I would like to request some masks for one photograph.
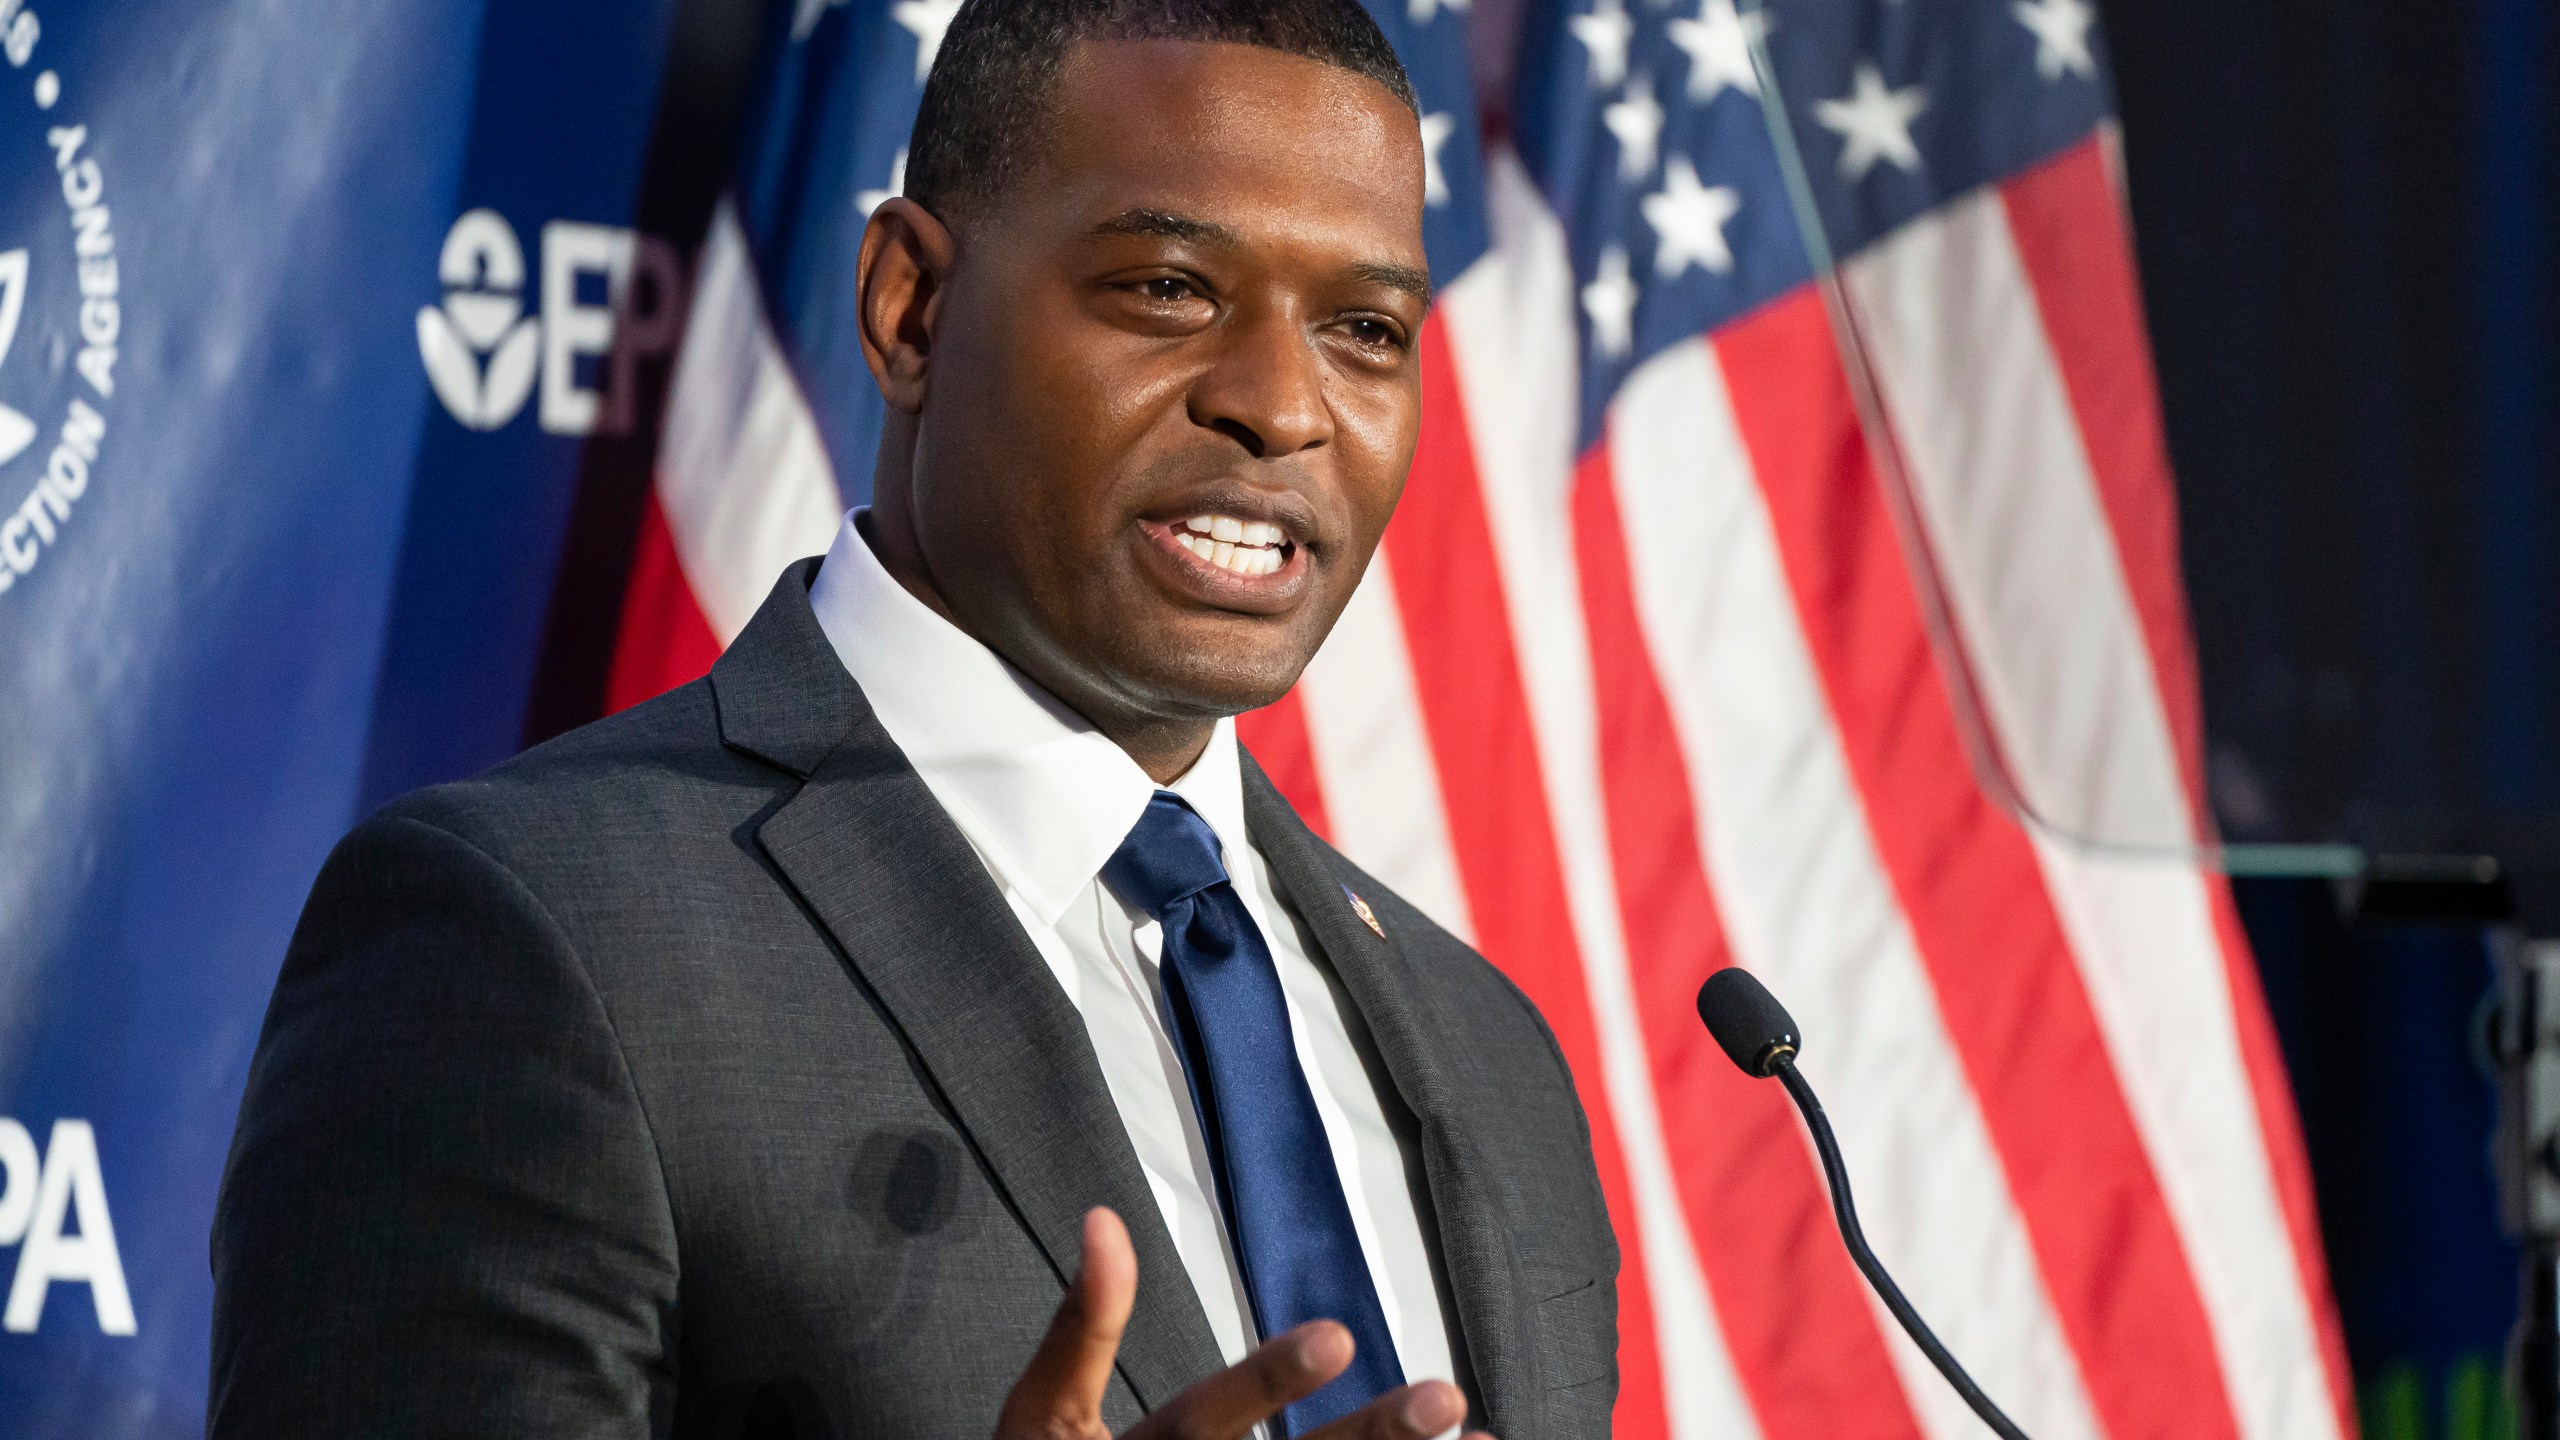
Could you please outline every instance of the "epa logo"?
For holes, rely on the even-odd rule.
[[[28,271],[28,252],[24,247],[0,252],[0,364],[4,364],[14,344],[23,312]],[[0,466],[18,457],[37,439],[38,424],[18,409],[0,403]]]
[[[675,247],[663,238],[624,228],[569,221],[549,221],[540,231],[539,274],[529,274],[526,253],[508,220],[483,207],[463,214],[448,231],[436,266],[444,298],[416,312],[417,342],[430,383],[452,418],[472,430],[495,431],[514,421],[532,399],[540,429],[555,435],[628,434],[638,414],[641,361],[671,353],[683,327],[685,276]]]
[[[42,136],[61,202],[57,219],[26,215],[27,227],[0,256],[0,366],[34,349],[36,360],[0,371],[14,403],[0,404],[0,595],[11,591],[72,534],[77,509],[89,490],[107,437],[126,302],[107,180],[86,125],[72,121],[64,80],[52,69],[39,69],[28,89],[35,108],[47,116]],[[11,0],[0,0],[0,17],[16,14],[0,37],[0,58],[22,73],[32,65],[41,32],[33,14]],[[49,425],[54,443],[41,444]],[[66,357],[72,373],[59,373]]]
[[[110,1336],[135,1335],[136,1320],[110,1218],[94,1130],[86,1119],[57,1119],[41,1156],[30,1131],[17,1120],[0,1115],[0,1246],[18,1245],[19,1252],[4,1303],[0,1303],[0,1329],[25,1334],[36,1330],[54,1283],[86,1283],[99,1329]]]

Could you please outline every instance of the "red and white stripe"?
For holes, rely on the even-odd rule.
[[[729,201],[716,208],[700,257],[691,311],[675,366],[653,488],[644,513],[608,684],[607,709],[616,710],[698,677],[748,622],[785,566],[828,548],[845,509],[820,435],[764,307],[748,242]]]
[[[2036,878],[2049,901],[2055,945],[2075,960],[2081,1004],[2111,1064],[2125,1123],[2153,1174],[2175,1254],[2185,1259],[2240,1435],[2300,1435],[2338,1424],[2338,1377],[2322,1336],[2323,1288],[2287,1106],[2267,1115],[2261,1095],[2277,1077],[2245,948],[2221,918],[2223,885],[2198,866],[2163,857],[2197,845],[2194,689],[2183,614],[2175,601],[2172,496],[2147,382],[2148,368],[2103,136],[2001,187],[1935,211],[1849,269],[1919,517],[1968,649],[1989,732],[2031,807],[2058,827],[2032,836]],[[2113,856],[2073,840],[2087,836],[2155,853]],[[2091,1264],[2121,1267],[2120,1238]],[[2112,396],[2117,415],[2083,422]]]
[[[2176,561],[2174,504],[2106,136],[1941,209],[1855,258],[1843,273],[1901,463],[1871,453],[1820,296],[1809,287],[1645,364],[1620,391],[1599,444],[1575,453],[1573,283],[1560,228],[1512,156],[1487,156],[1494,251],[1446,287],[1423,336],[1423,438],[1405,500],[1371,573],[1295,693],[1243,722],[1248,743],[1305,814],[1364,866],[1484,950],[1540,1004],[1578,1076],[1622,1249],[1620,1433],[1634,1440],[1978,1434],[1838,1250],[1816,1162],[1781,1094],[1735,1074],[1690,1015],[1696,984],[1729,962],[1764,975],[1807,1027],[1806,1069],[1832,1104],[1875,1246],[1987,1387],[2036,1436],[2327,1440],[2353,1433],[2299,1135],[2227,887],[2184,853],[2201,842],[2198,701]],[[724,209],[707,246],[614,679],[622,701],[700,672],[790,559],[825,548],[840,504],[816,432],[771,330],[736,222]],[[2044,823],[2008,814],[1975,779],[1976,755],[1994,754]],[[1954,626],[1960,658],[1932,647],[1933,608]]]

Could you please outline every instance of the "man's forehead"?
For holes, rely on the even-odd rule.
[[[1334,228],[1389,263],[1421,259],[1423,167],[1419,122],[1393,93],[1366,76],[1284,52],[1226,42],[1148,41],[1082,42],[1056,96],[1047,152],[1027,180],[1068,202],[1074,227],[1098,235],[1138,235],[1203,245],[1241,245],[1280,233]]]
[[[1275,47],[1228,40],[1169,38],[1085,38],[1071,39],[1064,48],[1058,73],[1063,78],[1104,73],[1122,81],[1132,74],[1177,78],[1202,77],[1237,86],[1258,74],[1296,85],[1318,85],[1361,93],[1381,105],[1418,118],[1418,112],[1384,83],[1357,71],[1317,57]]]
[[[1227,42],[1145,41],[1078,41],[1073,46],[1050,102],[1049,133],[1107,157],[1157,165],[1184,160],[1310,160],[1333,166],[1356,185],[1362,168],[1374,168],[1388,185],[1420,179],[1421,143],[1419,117],[1387,88],[1362,74],[1284,51]]]

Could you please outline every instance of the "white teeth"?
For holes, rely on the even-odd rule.
[[[1247,521],[1229,515],[1203,514],[1179,522],[1173,532],[1175,539],[1193,554],[1232,573],[1244,576],[1270,575],[1284,567],[1286,534],[1276,523]]]

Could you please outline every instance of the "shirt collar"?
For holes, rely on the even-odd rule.
[[[1035,682],[912,595],[887,572],[857,529],[858,509],[846,516],[810,590],[810,603],[823,632],[886,730],[993,872],[1045,924],[1053,924],[1125,840],[1158,787],[1120,747]],[[1245,843],[1240,766],[1232,720],[1220,720],[1199,762],[1169,786],[1211,824],[1231,858]]]

